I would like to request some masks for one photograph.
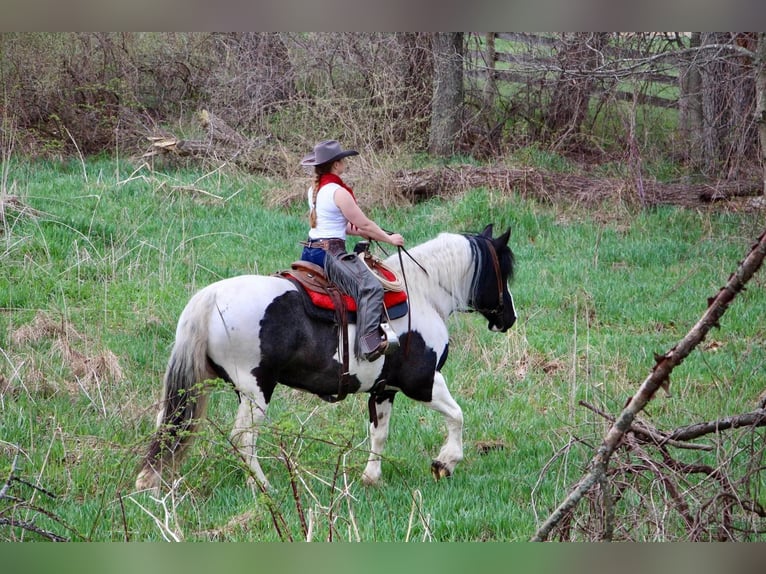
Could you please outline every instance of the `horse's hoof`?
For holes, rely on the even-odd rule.
[[[442,478],[448,478],[451,476],[451,472],[445,464],[437,460],[433,460],[431,467],[431,472],[435,480],[439,480]]]
[[[364,486],[378,486],[381,482],[381,473],[379,465],[372,464],[372,469],[367,468],[362,472],[361,479]]]
[[[365,487],[376,487],[380,486],[381,482],[380,479],[375,479],[363,473],[362,478],[362,482]]]
[[[136,480],[135,487],[136,491],[148,491],[155,495],[159,493],[161,480],[160,476],[152,467],[145,467],[140,472]]]

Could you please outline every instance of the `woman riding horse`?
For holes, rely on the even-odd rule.
[[[368,461],[361,478],[365,484],[378,484],[381,479],[381,459],[388,435],[394,398],[399,393],[443,415],[447,429],[446,440],[430,466],[435,478],[450,476],[463,456],[462,435],[463,411],[451,395],[441,370],[447,361],[450,339],[446,321],[453,312],[473,310],[485,317],[489,330],[504,333],[516,322],[516,309],[507,283],[514,275],[514,256],[508,245],[510,229],[495,238],[490,224],[479,234],[444,233],[409,250],[416,263],[390,256],[384,263],[399,274],[407,264],[409,312],[404,316],[390,319],[402,343],[397,351],[374,362],[352,356],[346,368],[339,356],[339,328],[336,322],[308,309],[301,288],[282,276],[242,275],[214,282],[193,295],[179,317],[174,343],[165,374],[156,430],[136,481],[137,490],[160,488],[165,474],[177,469],[205,414],[209,393],[206,381],[219,378],[231,384],[241,398],[230,437],[249,468],[249,477],[265,488],[268,483],[259,462],[255,442],[278,384],[324,397],[337,393],[340,376],[348,376],[348,393],[369,393],[375,412],[369,424],[370,442]]]
[[[356,300],[357,308],[357,329],[356,354],[370,361],[376,361],[382,354],[392,352],[398,345],[398,340],[388,338],[386,333],[394,333],[389,329],[383,331],[380,327],[383,304],[383,289],[378,279],[372,274],[359,257],[346,251],[346,235],[350,234],[388,243],[401,248],[404,244],[404,238],[398,233],[389,234],[365,215],[358,205],[352,189],[339,177],[346,172],[348,166],[346,158],[358,154],[356,150],[343,150],[337,140],[326,140],[317,144],[311,153],[303,158],[301,165],[314,167],[315,177],[312,187],[308,191],[310,228],[301,258],[325,267],[327,278]]]

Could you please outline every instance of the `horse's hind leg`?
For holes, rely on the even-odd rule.
[[[376,402],[376,408],[378,423],[376,427],[372,422],[370,425],[370,452],[367,464],[362,475],[362,480],[364,484],[370,486],[378,484],[382,475],[381,466],[381,456],[386,444],[389,430],[389,425],[394,395],[393,394],[380,402]]]
[[[431,470],[435,479],[451,476],[456,466],[463,458],[462,434],[463,426],[463,416],[461,408],[455,401],[448,390],[443,376],[439,371],[435,372],[432,394],[432,400],[424,404],[434,410],[441,413],[445,418],[448,432],[447,439],[436,458],[432,461]]]
[[[267,489],[269,485],[258,461],[256,447],[258,428],[265,417],[267,404],[263,395],[260,391],[255,391],[254,396],[247,392],[240,392],[241,401],[237,413],[235,422],[230,437],[232,441],[237,447],[244,460],[248,465],[252,473],[247,481],[254,482],[260,487]]]

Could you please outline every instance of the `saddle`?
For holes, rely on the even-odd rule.
[[[337,323],[340,327],[341,341],[341,370],[339,374],[339,385],[337,395],[319,396],[329,402],[336,402],[344,399],[350,391],[348,324],[355,323],[357,306],[355,300],[344,293],[327,278],[323,268],[311,262],[299,260],[292,263],[290,269],[277,272],[275,275],[289,280],[301,287],[306,307],[312,309],[312,315],[324,320]],[[385,312],[390,320],[406,315],[409,309],[406,292],[399,287],[398,278],[394,272],[387,268],[377,259],[369,255],[362,254],[369,269],[380,279],[384,289],[384,302]],[[375,409],[374,396],[372,393],[368,402],[370,421],[377,425],[377,415]]]
[[[309,261],[299,260],[292,263],[290,270],[281,271],[276,274],[288,279],[303,288],[312,305],[319,309],[334,312],[327,317],[332,320],[335,316],[334,311],[343,311],[349,323],[355,323],[357,307],[356,302],[352,297],[341,292],[326,276],[323,268]],[[384,292],[383,302],[386,313],[390,320],[404,316],[408,311],[407,295],[405,291],[392,286],[396,284],[397,277],[393,271],[381,265],[376,258],[367,259],[367,264],[376,276],[383,278]]]

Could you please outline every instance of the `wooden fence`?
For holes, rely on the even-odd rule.
[[[604,67],[593,70],[563,70],[555,54],[560,38],[554,35],[523,33],[498,33],[495,38],[503,43],[510,42],[522,47],[514,52],[498,49],[494,50],[494,63],[487,62],[487,52],[477,48],[482,42],[481,35],[473,33],[469,35],[465,74],[467,78],[477,83],[487,78],[489,73],[493,74],[495,82],[544,86],[552,83],[561,75],[567,73],[575,75],[591,74],[596,81],[592,94],[595,98],[609,97],[617,100],[636,101],[641,104],[667,108],[678,108],[677,90],[667,89],[668,95],[663,96],[646,93],[650,84],[661,84],[670,88],[678,85],[678,76],[666,71],[671,70],[679,63],[671,56],[662,60],[663,71],[649,67],[631,71],[629,77],[635,87],[632,91],[617,86],[624,85],[625,73],[617,71],[617,63],[644,60],[648,55],[637,50],[613,44],[603,49]]]

